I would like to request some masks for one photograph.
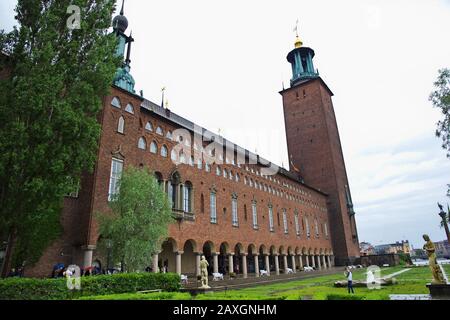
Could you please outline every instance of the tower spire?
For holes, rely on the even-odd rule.
[[[123,0],[122,3],[121,12],[120,10],[120,15],[122,15],[123,17],[124,13],[124,8],[125,0]]]

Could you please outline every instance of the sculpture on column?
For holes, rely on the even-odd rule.
[[[202,286],[199,288],[206,289],[210,289],[210,287],[208,285],[208,270],[209,264],[207,260],[206,261],[205,256],[202,256],[200,263],[200,268],[201,282]]]
[[[430,239],[428,235],[423,235],[423,238],[426,242],[423,248],[426,252],[428,256],[429,260],[429,266],[431,270],[433,277],[432,285],[433,284],[445,284],[445,281],[441,271],[440,267],[437,262],[435,251],[435,245]]]

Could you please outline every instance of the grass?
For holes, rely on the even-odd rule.
[[[428,267],[414,267],[408,271],[396,276],[398,284],[377,289],[371,290],[367,288],[355,288],[356,295],[349,295],[346,288],[335,288],[333,285],[335,281],[341,280],[345,280],[344,274],[336,274],[278,284],[263,285],[237,290],[233,290],[204,294],[192,297],[187,293],[161,293],[139,294],[134,293],[117,295],[90,297],[82,298],[89,300],[301,300],[305,299],[322,300],[340,300],[344,299],[361,300],[388,300],[390,294],[429,294],[428,290],[425,285],[431,281],[431,273]],[[404,269],[403,267],[382,268],[382,277]],[[364,279],[366,270],[356,270],[353,275],[355,280],[360,280]],[[450,265],[445,267],[448,274],[450,270]]]

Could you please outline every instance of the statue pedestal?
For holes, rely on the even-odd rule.
[[[450,284],[427,284],[427,288],[429,289],[432,299],[439,300],[450,300]]]

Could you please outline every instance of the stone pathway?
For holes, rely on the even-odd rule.
[[[394,294],[396,295],[390,295],[390,300],[431,300],[431,296],[430,295],[422,294],[402,294],[404,295],[398,294]]]
[[[390,274],[384,277],[382,277],[386,279],[394,277],[398,275],[411,270],[410,268],[408,269],[400,270],[400,271]]]

